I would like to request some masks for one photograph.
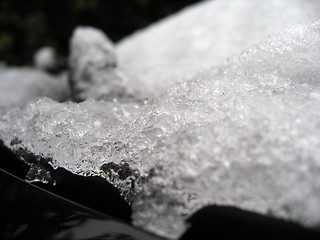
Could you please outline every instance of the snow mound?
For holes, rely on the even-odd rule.
[[[77,174],[86,175],[100,175],[119,188],[124,197],[133,204],[133,219],[135,225],[165,236],[175,238],[186,229],[185,218],[200,208],[210,204],[229,205],[294,221],[306,226],[318,228],[320,224],[320,127],[320,78],[320,21],[315,21],[286,27],[257,44],[241,52],[239,56],[232,57],[223,65],[196,74],[192,79],[173,86],[162,96],[144,104],[109,102],[90,100],[79,103],[61,103],[45,98],[35,101],[23,108],[16,108],[0,117],[0,136],[6,145],[17,153],[28,152],[54,167],[63,167]]]

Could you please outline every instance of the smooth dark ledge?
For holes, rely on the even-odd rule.
[[[295,223],[251,212],[228,206],[222,206],[210,205],[198,211],[188,219],[188,222],[191,226],[180,239],[181,240],[201,239],[202,240],[238,238],[251,239],[320,239],[320,232],[310,229],[305,228]]]
[[[4,145],[2,140],[0,138],[0,168],[22,179],[25,179],[27,173],[30,167],[25,163],[22,160],[18,159],[14,153]]]
[[[34,182],[31,184],[35,185],[62,197],[73,201],[98,211],[125,221],[131,222],[131,207],[121,196],[118,190],[104,179],[97,176],[84,177],[72,173],[63,168],[54,169],[47,164],[46,168],[50,173],[51,181],[47,184],[39,182]],[[0,154],[1,158],[0,163],[0,168],[22,179],[26,179],[30,166],[20,159],[10,150],[2,144],[0,142]]]
[[[0,224],[0,239],[94,239],[133,240],[165,240],[134,227],[124,221],[112,217],[99,212],[77,203],[61,197],[20,179],[4,170],[0,169],[0,209],[1,213]]]
[[[51,185],[40,183],[33,183],[40,187],[58,195],[76,202],[106,214],[131,223],[131,214],[132,212],[131,207],[121,196],[116,188],[104,179],[100,177],[94,176],[86,177],[77,175],[70,172],[62,168],[58,168],[52,172],[51,176],[55,181],[55,185]]]
[[[24,185],[20,182],[18,186],[12,178],[0,181],[1,222],[0,235],[1,239],[25,239],[29,237],[33,239],[63,239],[56,236],[64,236],[67,232],[61,230],[61,226],[75,226],[67,231],[74,232],[69,236],[79,236],[71,239],[83,239],[78,235],[85,230],[86,234],[92,236],[97,233],[95,229],[105,229],[100,237],[91,237],[85,239],[137,239],[127,234],[122,235],[121,231],[127,229],[127,225],[123,226],[121,221],[131,222],[131,208],[122,198],[117,190],[103,178],[97,177],[85,177],[76,175],[62,168],[50,169],[50,174],[56,185],[40,183],[36,183]],[[304,228],[294,223],[246,211],[233,207],[211,205],[201,209],[187,220],[190,226],[179,240],[197,239],[201,240],[214,239],[241,237],[248,239],[320,239],[320,232]],[[15,156],[15,154],[0,143],[0,168],[21,179],[25,179],[30,166]],[[41,191],[48,191],[52,194],[72,201],[73,203],[63,207],[49,197],[40,197],[34,193],[33,187],[40,187]],[[103,221],[95,219],[102,214],[120,219],[113,221],[113,226],[111,230]],[[80,216],[74,209],[74,203],[82,205]],[[96,211],[92,220],[84,218],[92,211]],[[141,232],[142,235],[147,233],[128,225],[134,231]],[[149,234],[147,239],[162,239]],[[88,214],[85,208],[91,209]],[[86,227],[81,229],[80,224]],[[42,235],[47,231],[48,235]]]

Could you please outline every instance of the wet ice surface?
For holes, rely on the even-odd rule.
[[[22,108],[13,109],[0,117],[0,135],[6,145],[19,154],[29,152],[41,161],[47,161],[54,167],[63,167],[79,175],[100,175],[116,186],[133,207],[133,219],[135,225],[161,235],[174,238],[180,235],[186,228],[184,220],[198,209],[209,204],[228,205],[294,221],[308,227],[319,228],[320,196],[320,117],[320,91],[319,87],[320,65],[320,21],[306,21],[301,24],[284,27],[219,66],[193,73],[193,77],[171,87],[161,96],[145,103],[134,101],[127,103],[99,101],[91,99],[80,103],[59,103],[46,97],[35,101]],[[300,6],[301,1],[294,1],[293,6]],[[308,5],[300,11],[310,10]],[[314,8],[319,7],[313,0]],[[93,70],[89,75],[95,77]]]

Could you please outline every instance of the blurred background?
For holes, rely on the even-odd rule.
[[[32,58],[35,51],[39,48],[46,45],[55,48],[60,56],[68,56],[68,49],[69,39],[74,28],[79,25],[90,25],[102,29],[114,43],[127,35],[175,12],[186,6],[199,1],[200,0],[96,0],[1,0],[0,2],[0,60],[10,65],[27,65],[32,64]]]

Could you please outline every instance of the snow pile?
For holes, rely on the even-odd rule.
[[[50,71],[54,70],[57,66],[58,65],[57,60],[58,62],[58,57],[55,49],[51,47],[47,46],[44,46],[37,50],[34,55],[34,64],[36,68],[41,69],[45,71]]]
[[[131,97],[126,88],[126,78],[116,69],[116,58],[114,52],[113,45],[104,33],[97,29],[90,27],[79,27],[75,29],[72,37],[70,46],[71,50],[71,55],[69,61],[71,76],[70,80],[73,99],[76,101],[82,101],[87,99],[108,100],[126,98]]]
[[[134,82],[133,87],[144,97],[152,98],[162,94],[176,82],[180,82],[192,77],[197,71],[222,64],[225,59],[234,55],[238,55],[242,50],[255,44],[267,37],[269,33],[276,32],[286,25],[291,24],[297,24],[308,19],[313,20],[319,19],[320,6],[317,0],[273,0],[263,1],[255,0],[251,1],[225,0],[205,1],[188,8],[133,35],[126,38],[116,45],[119,66],[130,78]]]
[[[82,45],[71,56],[72,81],[77,85],[89,78],[92,83],[87,85],[79,96],[85,98],[93,98],[80,103],[59,103],[46,97],[35,101],[22,108],[15,108],[0,117],[0,137],[8,147],[23,157],[23,153],[32,154],[36,158],[31,164],[33,169],[41,168],[44,161],[54,167],[63,167],[77,174],[102,176],[118,188],[122,194],[133,206],[133,223],[137,226],[171,238],[176,238],[186,229],[185,218],[208,204],[229,205],[294,221],[308,227],[319,228],[320,224],[320,117],[320,21],[307,21],[286,26],[264,38],[275,26],[316,16],[320,5],[317,1],[289,1],[223,1],[205,2],[141,33],[126,40],[116,48],[120,58],[124,58],[125,45],[135,46],[136,50],[128,47],[126,67],[138,77],[126,79],[129,85],[122,85],[125,92],[143,92],[157,95],[154,89],[161,91],[168,87],[168,81],[176,82],[175,73],[183,76],[180,83],[175,84],[159,97],[147,102],[127,99],[126,103],[98,101],[100,93],[90,95],[90,89],[100,85],[112,90],[109,82],[122,84],[123,78],[108,78],[108,71],[123,71],[115,67],[115,57],[111,47],[103,50],[107,40],[102,34],[100,44],[96,37],[88,39],[89,43]],[[211,27],[207,8],[218,21],[214,28],[218,39],[208,38],[210,45],[200,45],[200,62],[190,54],[187,42],[193,37],[186,35],[186,45],[164,33],[184,18],[196,26]],[[161,41],[173,41],[158,56],[157,44]],[[155,75],[142,85],[137,84],[138,79],[146,81],[144,71]],[[123,100],[123,95],[108,94],[101,98],[109,101],[109,95]],[[141,43],[148,43],[146,54],[138,41],[145,38]],[[152,62],[147,55],[153,53],[159,57]],[[45,181],[49,177],[39,174],[36,180]],[[208,20],[201,23],[200,9]],[[235,23],[240,14],[248,19]],[[159,65],[163,70],[163,75],[157,75]],[[192,60],[195,66],[185,71],[184,67],[192,65]],[[225,61],[226,56],[241,52]],[[226,35],[232,30],[236,31],[235,35]],[[78,41],[88,41],[84,35]],[[236,32],[241,39],[234,39]],[[104,83],[94,80],[102,78]],[[291,16],[301,16],[292,20]],[[265,28],[260,32],[254,29]],[[228,24],[220,26],[225,20]],[[200,67],[207,68],[198,72]],[[251,47],[240,50],[254,43]],[[265,40],[257,42],[261,37]],[[253,5],[256,12],[252,13]],[[216,57],[211,56],[216,51]]]
[[[6,67],[2,67],[0,70],[0,112],[18,106],[23,106],[36,98],[46,96],[58,101],[62,101],[68,98],[70,94],[68,87],[68,81],[67,76],[63,74],[59,76],[53,76],[42,71],[30,68],[22,68]]]

